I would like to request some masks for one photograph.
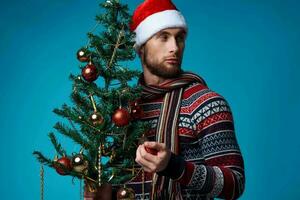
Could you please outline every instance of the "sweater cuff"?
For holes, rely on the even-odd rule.
[[[168,164],[166,168],[163,170],[159,172],[156,173],[161,176],[165,176],[170,178],[174,180],[180,178],[184,172],[185,168],[185,164],[186,162],[183,157],[180,156],[173,153],[171,153],[171,156]]]

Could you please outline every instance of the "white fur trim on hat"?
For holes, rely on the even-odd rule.
[[[187,26],[184,18],[180,12],[176,10],[167,10],[153,14],[149,16],[140,23],[135,30],[136,35],[135,40],[135,48],[137,52],[141,46],[149,39],[155,34],[160,31],[167,28],[176,28],[180,27],[185,29],[186,30],[187,30]]]

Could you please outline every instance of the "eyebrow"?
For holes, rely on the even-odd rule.
[[[163,30],[159,32],[155,35],[158,37],[161,35],[165,34],[170,35],[172,34],[167,31]],[[181,30],[177,33],[176,33],[175,37],[176,36],[183,34],[185,36],[186,35],[186,31],[185,30]]]

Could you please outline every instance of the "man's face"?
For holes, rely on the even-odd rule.
[[[165,78],[172,78],[178,76],[181,72],[181,66],[182,60],[185,44],[186,33],[184,29],[180,28],[168,28],[170,29],[165,29],[157,33],[146,42],[144,46],[141,47],[140,54],[141,59],[144,66],[153,74],[160,77]]]

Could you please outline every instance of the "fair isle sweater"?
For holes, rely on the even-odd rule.
[[[180,149],[180,154],[176,155],[173,153],[166,169],[157,174],[163,175],[179,182],[181,186],[181,192],[183,199],[190,200],[198,200],[218,198],[227,199],[236,199],[243,193],[244,189],[245,180],[243,159],[235,136],[233,118],[230,108],[226,100],[221,96],[207,87],[199,83],[194,83],[185,88],[182,98],[178,126]],[[143,120],[147,121],[151,123],[151,129],[147,134],[148,140],[155,141],[156,131],[161,106],[163,101],[163,97],[153,100],[141,103],[144,113]],[[134,188],[136,199],[143,199],[142,186],[142,173],[139,173],[136,178],[129,183],[128,186]],[[145,172],[144,195],[145,199],[150,199],[151,195],[152,181],[153,174]]]

